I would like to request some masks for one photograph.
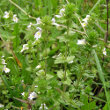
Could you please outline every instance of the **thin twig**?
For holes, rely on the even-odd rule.
[[[30,18],[33,19],[37,20],[35,19],[37,18],[30,15],[18,5],[14,2],[11,0],[8,1],[20,10],[26,15]]]

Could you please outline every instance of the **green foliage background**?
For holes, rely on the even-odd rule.
[[[110,36],[107,43],[103,42],[106,34],[106,23],[107,15],[106,4],[106,0],[68,0],[68,4],[66,0],[12,0],[17,5],[15,5],[9,0],[1,0],[0,3],[0,58],[1,62],[3,54],[7,64],[7,66],[11,71],[8,73],[3,72],[3,65],[4,64],[0,63],[0,104],[5,105],[0,110],[15,110],[23,108],[23,110],[28,110],[30,105],[32,110],[39,110],[40,106],[45,103],[49,110],[106,110],[110,110],[110,97],[109,93],[110,85],[110,68],[109,70],[110,64]],[[42,28],[42,34],[41,39],[33,43],[35,40],[34,35],[37,30],[36,26],[32,26],[30,30],[27,30],[27,27],[31,21],[34,25],[36,23],[36,18],[41,17],[42,24],[37,25]],[[65,12],[64,16],[60,19],[56,18],[56,22],[62,26],[58,27],[54,26],[53,27],[51,19],[59,14],[59,10],[65,7]],[[85,16],[90,14],[90,19],[88,23],[87,27],[83,28],[80,23]],[[34,91],[38,94],[36,99],[31,102],[28,98],[29,94]],[[13,51],[21,63],[23,67],[20,67],[13,55],[10,46],[10,42],[12,43]],[[80,39],[86,39],[86,45],[77,45],[77,41]],[[19,21],[18,23],[13,23],[12,18],[13,14],[17,14]],[[22,53],[20,52],[24,44],[29,44],[29,49]],[[3,18],[5,10],[6,11],[10,12],[10,19],[5,19]],[[106,48],[107,54],[105,57],[103,54],[103,49]],[[36,69],[37,65],[41,65],[40,69]],[[20,95],[25,91],[25,96]],[[40,110],[46,110],[44,107]],[[36,84],[39,87],[35,88]],[[23,13],[22,9],[25,11]],[[69,62],[74,61],[71,63]],[[110,2],[109,5],[110,8]]]

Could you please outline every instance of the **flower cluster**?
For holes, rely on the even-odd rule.
[[[3,18],[4,17],[6,19],[8,19],[10,17],[10,13],[6,11],[5,10]],[[16,14],[15,15],[14,13],[12,21],[13,20],[16,24],[18,22],[18,18]]]

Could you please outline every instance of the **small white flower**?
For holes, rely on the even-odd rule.
[[[2,104],[0,104],[0,108],[3,108],[5,106]]]
[[[40,31],[41,31],[43,30],[39,27],[35,28]]]
[[[41,20],[39,16],[36,20],[37,21],[37,25],[40,24],[41,24]]]
[[[39,66],[36,66],[36,70],[37,69],[41,68],[41,65],[37,65]]]
[[[55,15],[55,17],[59,18],[63,17],[60,15]]]
[[[65,8],[62,8],[60,11],[60,15],[63,16],[65,11]]]
[[[24,92],[20,94],[23,96],[25,96],[25,92]]]
[[[84,22],[82,23],[81,23],[84,28],[88,23],[88,21],[90,17],[90,15],[86,15],[86,19],[85,17],[82,21]]]
[[[27,27],[29,30],[33,24],[30,22],[30,23]]]
[[[106,48],[104,48],[103,51],[103,55],[107,56],[105,55],[107,55]]]
[[[43,107],[45,110],[48,110],[48,108],[45,103],[43,105],[42,103],[39,109],[40,110],[42,110]]]
[[[37,41],[41,36],[42,30],[41,32],[40,30],[36,32],[34,36],[34,37]]]
[[[81,23],[82,26],[84,27],[88,24],[85,22]]]
[[[4,58],[4,54],[3,56],[0,57],[3,58]]]
[[[13,20],[16,24],[18,21],[18,19],[16,14],[14,14],[13,16]]]
[[[82,21],[85,23],[89,22],[88,21],[88,18],[84,18]]]
[[[29,49],[28,44],[24,44],[22,50],[19,52],[23,52],[24,50],[28,50]]]
[[[4,18],[7,18],[5,19],[9,18],[9,12],[5,11],[4,14],[5,12]]]
[[[91,15],[86,15],[86,19],[87,17],[89,20],[90,16]]]
[[[32,92],[30,93],[28,98],[31,100],[34,100],[32,99],[37,98],[37,94],[34,92]]]
[[[10,69],[6,67],[6,66],[5,64],[3,70],[5,73],[9,73],[10,71]]]
[[[55,18],[52,18],[52,23],[53,25],[56,21]]]
[[[60,9],[59,15],[55,15],[55,17],[60,18],[63,16],[64,16],[65,8],[61,8],[63,9]]]
[[[6,64],[4,59],[0,59],[2,60],[2,64],[4,65],[8,64],[7,63]]]
[[[22,83],[24,83],[24,80],[21,80]]]
[[[52,24],[58,27],[61,25],[57,24],[55,18],[52,18]]]
[[[39,86],[36,85],[33,87],[37,88]]]
[[[44,70],[40,70],[37,72],[41,73],[45,71]]]
[[[82,40],[78,40],[77,44],[80,45],[85,45],[86,43],[85,39],[80,39]]]

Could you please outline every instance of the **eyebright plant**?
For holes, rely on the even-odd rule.
[[[0,42],[1,46],[0,51],[0,92],[0,110],[12,110],[16,109],[25,110],[100,110],[110,110],[109,79],[109,65],[109,56],[110,52],[109,37],[108,42],[104,42],[104,36],[108,37],[106,33],[106,16],[107,12],[105,4],[105,1],[98,0],[97,3],[95,0],[91,1],[71,0],[62,0],[58,1],[52,0],[43,1],[39,0],[30,1],[22,0],[22,3],[19,1],[8,0],[8,2],[5,0],[0,3],[1,8],[0,11]],[[9,8],[5,7],[9,6]]]

